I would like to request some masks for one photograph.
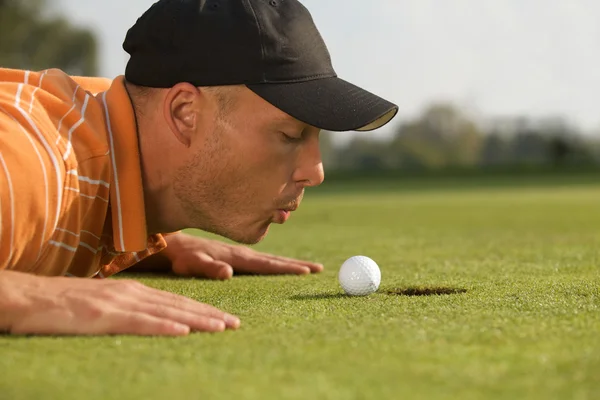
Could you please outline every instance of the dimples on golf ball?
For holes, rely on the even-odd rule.
[[[363,256],[354,256],[345,261],[341,267],[338,276],[339,283],[347,294],[355,296],[365,296],[374,293],[379,287],[381,280],[381,273],[377,264],[370,258]]]

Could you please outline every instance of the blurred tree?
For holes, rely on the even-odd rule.
[[[461,111],[448,104],[434,104],[424,110],[418,118],[404,122],[398,127],[396,135],[390,140],[377,140],[369,136],[357,136],[344,146],[335,145],[329,132],[322,133],[321,146],[324,163],[329,171],[338,169],[360,171],[398,170],[415,171],[426,169],[441,169],[451,167],[471,168],[490,167],[519,167],[530,166],[537,167],[587,166],[600,164],[600,142],[597,136],[582,136],[576,128],[560,117],[551,117],[535,119],[520,116],[512,118],[491,119],[479,127]]]
[[[578,164],[589,164],[593,162],[593,152],[576,128],[572,126],[564,119],[560,117],[548,117],[535,120],[523,117],[506,120],[496,121],[488,131],[482,158],[482,165],[502,165],[559,166]]]
[[[45,15],[46,5],[45,0],[0,0],[0,66],[4,67],[37,70],[49,68],[59,68],[68,73],[74,75],[97,76],[97,42],[93,33],[89,30],[73,26],[66,19],[57,17],[50,18]]]
[[[459,166],[464,167],[476,165],[479,160],[483,143],[483,136],[475,123],[450,104],[434,104],[425,110],[423,114],[416,120],[402,125],[391,144],[391,148],[399,155],[401,165],[413,167],[419,165],[429,168],[438,168],[450,166]]]
[[[558,117],[543,118],[539,123],[540,130],[548,137],[548,155],[550,163],[556,166],[572,165],[577,164],[589,164],[593,162],[594,157],[593,152],[593,148],[589,147],[586,141],[577,129],[568,123],[565,119]]]
[[[547,149],[548,138],[541,132],[534,128],[526,128],[525,130],[519,131],[512,141],[511,144],[511,161],[513,164],[524,165],[540,165],[547,164],[549,160]]]
[[[552,137],[548,143],[549,147],[549,155],[551,160],[554,165],[562,165],[566,164],[568,159],[570,155],[574,152],[572,146],[565,138],[561,137]]]
[[[391,169],[391,165],[387,163],[386,150],[389,146],[388,143],[367,138],[361,137],[355,137],[345,146],[339,149],[339,153],[337,167],[344,169],[370,171],[387,169]]]
[[[482,147],[480,164],[484,166],[500,166],[505,165],[510,161],[509,146],[509,141],[498,132],[492,131],[485,139]]]

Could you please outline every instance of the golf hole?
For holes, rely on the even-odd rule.
[[[388,290],[387,294],[391,295],[404,296],[429,296],[450,295],[466,293],[468,289],[460,288],[456,288],[441,286],[437,287],[421,287],[399,288]]]

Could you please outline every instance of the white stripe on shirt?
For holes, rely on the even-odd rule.
[[[44,147],[52,162],[56,174],[57,188],[57,206],[53,229],[53,232],[56,228],[58,223],[62,203],[63,191],[61,186],[62,176],[58,159],[46,139],[30,116],[20,107],[20,94],[24,86],[20,83],[18,92],[19,96],[16,100],[16,108],[22,116],[22,117],[26,119],[30,126],[35,132],[37,137]],[[48,184],[46,181],[46,190],[48,190]],[[48,203],[48,196],[46,196],[46,200]],[[48,215],[46,215],[46,220],[48,220]],[[47,223],[45,220],[45,227]],[[42,165],[45,169],[43,162]]]
[[[32,112],[35,99],[35,95],[36,93],[39,89],[39,87],[36,87],[33,91],[31,97],[31,99],[28,112],[31,114],[31,112]]]
[[[75,130],[85,122],[85,115],[89,100],[90,96],[86,94],[83,106],[81,112],[81,118],[69,129],[68,134],[67,144],[67,148],[63,157],[66,162],[70,154],[72,147],[72,136]]]
[[[82,176],[80,176],[79,175],[78,180],[81,181],[96,185],[101,185],[107,188],[110,188],[110,184],[107,182],[100,180],[94,180],[90,178]]]
[[[14,231],[15,227],[14,214],[14,194],[11,177],[4,159],[0,152],[0,163],[2,166],[6,175],[9,193],[10,203],[10,228],[11,226],[10,238],[9,253],[7,261],[7,265],[12,265],[12,259],[14,239]]]
[[[109,201],[109,200],[102,197],[98,195],[94,196],[87,195],[80,192],[80,196],[84,198],[92,199],[93,200],[97,199],[102,201],[103,202],[108,203]]]
[[[65,249],[71,252],[76,252],[77,249],[74,247],[67,245],[64,243],[52,240],[48,242],[50,243],[49,244],[54,246],[57,247]]]
[[[85,230],[81,230],[81,233],[86,233],[90,235],[99,240],[101,240],[101,238],[93,233],[89,231]]]
[[[84,242],[80,242],[79,244],[80,246],[85,248],[89,250],[94,254],[97,254],[98,250],[94,248],[88,244]]]
[[[76,108],[76,104],[72,104],[74,105],[68,110],[66,114],[65,113],[59,122],[59,123],[57,127],[57,131],[58,135],[57,138],[56,143],[57,145],[60,141],[62,137],[60,134],[60,130],[62,126],[64,119]]]
[[[72,235],[76,237],[79,237],[80,235],[74,232],[70,231],[66,229],[58,228],[56,228],[56,231],[67,233]]]
[[[57,129],[58,136],[57,137],[56,144],[60,143],[61,138],[60,131],[64,120],[76,107],[75,101],[78,90],[80,87],[80,85],[77,85],[73,94],[72,101],[74,103],[70,109],[63,116],[59,122]]]
[[[11,115],[2,107],[0,105],[0,111],[2,111],[12,119],[19,127],[32,146],[40,162],[44,179],[45,200],[46,198],[45,207],[45,217],[44,224],[40,240],[40,245],[36,262],[38,261],[41,255],[42,250],[44,246],[44,234],[46,233],[48,216],[49,215],[48,186],[48,180],[46,167],[39,150],[36,144],[28,131]]]

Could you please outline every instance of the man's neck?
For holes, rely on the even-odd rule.
[[[147,114],[140,109],[145,105],[136,104],[136,98],[132,95],[131,84],[126,84],[127,91],[132,102],[135,116],[138,147],[143,186],[146,221],[148,234],[167,233],[182,229],[175,224],[177,211],[168,203],[173,199],[170,170],[169,153],[164,151],[167,147],[160,144],[160,136],[157,131],[157,123],[144,116]]]

